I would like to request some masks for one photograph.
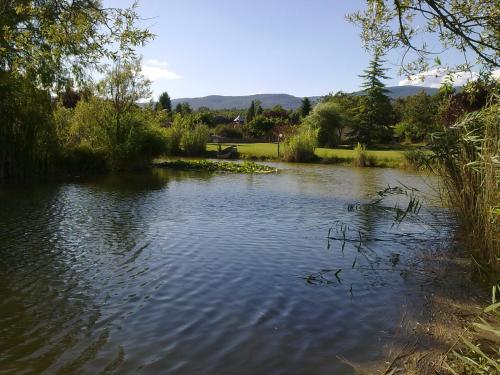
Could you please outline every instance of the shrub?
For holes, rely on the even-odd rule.
[[[194,129],[184,130],[182,134],[181,143],[182,149],[186,155],[191,156],[196,156],[203,155],[206,150],[206,145],[208,140],[209,134],[209,128],[205,125],[199,125],[194,127]]]
[[[181,147],[182,129],[178,127],[173,126],[173,127],[166,129],[165,135],[167,140],[167,153],[170,155],[179,155],[181,152]]]
[[[74,175],[77,174],[89,174],[107,171],[107,161],[105,149],[92,148],[87,145],[78,145],[76,146],[71,146],[63,149],[59,157],[59,165],[64,172]]]
[[[215,129],[215,134],[216,134],[223,137],[240,139],[243,137],[243,133],[241,129],[240,128],[236,128],[230,125],[220,124]]]
[[[73,109],[66,107],[60,103],[58,103],[53,112],[53,117],[57,139],[59,144],[62,146],[68,145],[70,143],[71,139],[70,129],[72,120],[74,113]]]
[[[142,109],[134,106],[121,116],[118,122],[109,101],[94,97],[87,101],[80,101],[74,111],[67,134],[67,139],[63,139],[65,134],[61,129],[61,141],[66,149],[63,153],[62,162],[81,170],[88,170],[91,166],[95,166],[97,171],[102,169],[97,161],[93,160],[92,152],[98,155],[98,161],[104,153],[107,167],[112,170],[135,169],[147,167],[154,157],[167,152],[169,145],[166,131],[159,126],[162,119],[150,109]],[[61,110],[56,112],[59,125],[62,128],[66,113]],[[117,138],[118,125],[122,136]]]
[[[32,177],[50,172],[52,168],[57,145],[54,122],[52,116],[50,95],[48,91],[40,90],[30,80],[19,77],[15,78],[0,68],[0,178],[23,177]]]
[[[139,169],[146,168],[154,157],[158,156],[167,152],[168,148],[168,141],[166,137],[166,132],[161,129],[156,121],[156,117],[150,111],[137,108],[129,112],[122,120],[121,125],[126,136],[120,143],[112,144],[108,151],[108,162],[111,168],[115,170],[130,169]]]
[[[275,122],[273,120],[262,115],[257,115],[251,122],[247,124],[249,131],[253,136],[257,137],[261,137],[269,135],[275,126]]]
[[[315,159],[316,157],[314,152],[317,145],[317,133],[318,132],[304,126],[302,126],[298,133],[292,136],[285,141],[284,146],[284,160],[292,162],[307,162]]]
[[[368,166],[368,156],[366,150],[366,146],[365,146],[358,142],[355,148],[354,147],[354,152],[353,165],[359,167],[364,167]]]
[[[75,109],[71,120],[67,145],[69,147],[73,147],[79,145],[84,145],[93,148],[107,149],[110,148],[114,138],[113,127],[113,120],[111,104],[107,101],[94,97],[87,101],[83,100],[79,101]]]

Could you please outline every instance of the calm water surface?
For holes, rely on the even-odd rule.
[[[275,175],[216,175],[158,170],[151,173],[63,183],[0,186],[0,374],[44,373],[49,374],[97,374],[102,373],[183,374],[349,374],[353,371],[336,356],[363,363],[378,359],[396,331],[405,301],[418,287],[402,270],[410,266],[419,240],[447,236],[447,227],[442,225],[444,211],[427,200],[422,214],[428,223],[440,222],[439,229],[413,221],[394,226],[390,215],[379,210],[354,208],[350,204],[366,201],[379,190],[402,182],[432,196],[435,180],[408,172],[385,169],[358,169],[327,166],[280,165],[283,171]],[[357,242],[327,241],[328,230],[332,236],[366,239],[361,248]]]

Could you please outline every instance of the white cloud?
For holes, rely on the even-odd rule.
[[[168,64],[165,62],[153,59],[151,59],[142,64],[142,72],[144,76],[153,81],[164,80],[168,80],[181,79],[182,77],[178,74],[168,69]]]
[[[155,66],[166,67],[168,66],[168,63],[166,62],[161,61],[154,59],[150,59],[146,61],[146,64]]]
[[[435,69],[427,71],[414,75],[400,81],[399,82],[399,86],[407,85],[438,88],[445,82],[449,81],[455,86],[461,86],[466,84],[467,82],[475,80],[478,78],[478,74],[475,72],[467,72],[465,71],[448,74],[442,69]]]

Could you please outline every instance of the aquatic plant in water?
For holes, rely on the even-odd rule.
[[[274,173],[278,171],[278,169],[265,165],[252,162],[237,163],[231,162],[217,162],[206,160],[176,160],[174,161],[164,161],[153,165],[156,167],[181,170],[205,171],[212,172],[240,173],[249,174],[257,174]]]

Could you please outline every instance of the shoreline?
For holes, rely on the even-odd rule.
[[[491,298],[487,291],[492,288],[483,281],[478,279],[465,249],[458,250],[454,248],[423,250],[417,256],[415,260],[421,264],[420,272],[411,272],[411,276],[420,289],[415,291],[413,296],[408,296],[408,301],[403,310],[400,322],[392,343],[384,348],[383,359],[370,363],[354,363],[345,358],[341,359],[353,368],[356,373],[365,375],[388,374],[425,375],[438,374],[455,374],[447,368],[451,366],[456,373],[466,373],[463,364],[453,355],[453,351],[465,348],[462,337],[472,342],[476,335],[470,328],[471,324],[481,314]]]

